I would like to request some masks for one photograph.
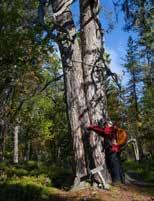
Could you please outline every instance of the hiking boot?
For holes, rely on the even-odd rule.
[[[122,185],[124,184],[120,182],[122,181],[115,181],[117,182],[113,182],[112,185],[118,187],[124,186]]]

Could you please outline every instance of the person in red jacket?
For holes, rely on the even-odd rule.
[[[106,163],[108,168],[111,175],[112,180],[113,184],[121,182],[123,182],[123,178],[121,162],[120,155],[120,145],[117,144],[116,137],[116,127],[114,127],[111,121],[106,121],[102,129],[100,126],[96,125],[92,125],[88,126],[88,130],[90,130],[95,131],[95,132],[103,137],[104,137],[104,147],[106,159]]]

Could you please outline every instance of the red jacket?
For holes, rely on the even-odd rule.
[[[111,141],[115,139],[116,139],[116,129],[112,126],[110,127],[106,126],[103,128],[101,128],[97,125],[91,125],[87,128],[90,130],[92,130],[104,137],[107,138],[111,139]],[[111,148],[113,152],[119,152],[120,150],[120,145],[116,144],[113,143]]]

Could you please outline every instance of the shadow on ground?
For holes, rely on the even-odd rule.
[[[64,191],[60,190],[50,187],[42,187],[34,185],[29,184],[25,185],[19,184],[10,184],[5,183],[1,184],[0,185],[0,201],[113,201],[117,200],[126,201],[133,201],[131,200],[140,201],[150,201],[154,200],[153,194],[154,190],[154,188],[143,188],[130,185],[125,186],[113,187],[108,191],[101,189],[92,188],[90,187],[85,189],[81,189],[74,191]]]
[[[65,193],[63,193],[60,191],[51,187],[45,187],[45,188],[33,185],[27,184],[29,185],[16,184],[1,184],[0,187],[0,201],[70,201],[70,199],[66,197]]]

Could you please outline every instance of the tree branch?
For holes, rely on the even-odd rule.
[[[53,16],[54,18],[62,14],[67,8],[68,7],[72,4],[74,0],[66,0],[66,2],[62,5],[60,10],[53,14]]]

